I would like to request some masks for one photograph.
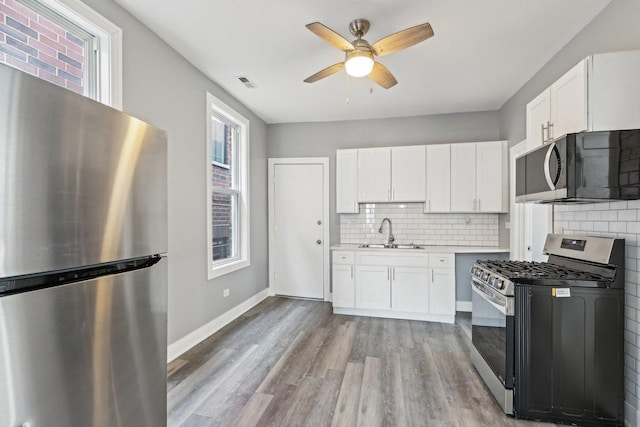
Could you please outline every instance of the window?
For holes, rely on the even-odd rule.
[[[248,192],[249,124],[248,120],[212,95],[207,92],[207,214],[208,275],[209,279],[249,266],[249,211]]]
[[[229,168],[229,161],[232,143],[232,140],[235,139],[236,128],[226,123],[223,118],[212,117],[212,160],[218,167]]]
[[[68,89],[121,109],[121,30],[78,0],[0,0],[0,62],[21,70]]]

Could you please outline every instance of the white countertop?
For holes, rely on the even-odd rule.
[[[375,248],[360,248],[358,244],[337,244],[330,247],[331,250],[341,250],[364,251],[391,252],[391,253],[414,252],[426,252],[449,253],[506,253],[511,252],[509,248],[494,247],[456,246],[422,246],[423,249],[397,249]]]

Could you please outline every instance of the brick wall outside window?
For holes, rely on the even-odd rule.
[[[85,70],[86,72],[84,41],[43,16],[14,0],[0,0],[0,62],[14,67],[58,85],[62,86],[81,94],[85,94]]]
[[[232,254],[232,239],[233,229],[232,214],[233,210],[232,201],[232,196],[226,194],[216,193],[214,189],[211,200],[212,206],[212,222],[213,230],[212,234],[213,256],[214,261],[229,258]],[[212,162],[212,181],[213,187],[228,188],[232,187],[231,176],[231,169]],[[225,144],[226,154],[225,158],[231,159],[231,154],[232,128],[225,125]]]

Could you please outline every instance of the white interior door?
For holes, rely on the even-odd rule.
[[[270,177],[272,182],[270,186],[270,221],[271,225],[270,242],[270,260],[272,287],[275,294],[294,297],[324,299],[327,279],[328,237],[328,210],[326,193],[328,165],[316,160],[315,163],[295,163],[285,162],[286,159],[270,159]]]

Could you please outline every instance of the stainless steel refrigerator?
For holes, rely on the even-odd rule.
[[[115,426],[166,426],[167,282],[167,136],[164,131],[126,114],[6,66],[0,64],[0,426],[60,427]]]

